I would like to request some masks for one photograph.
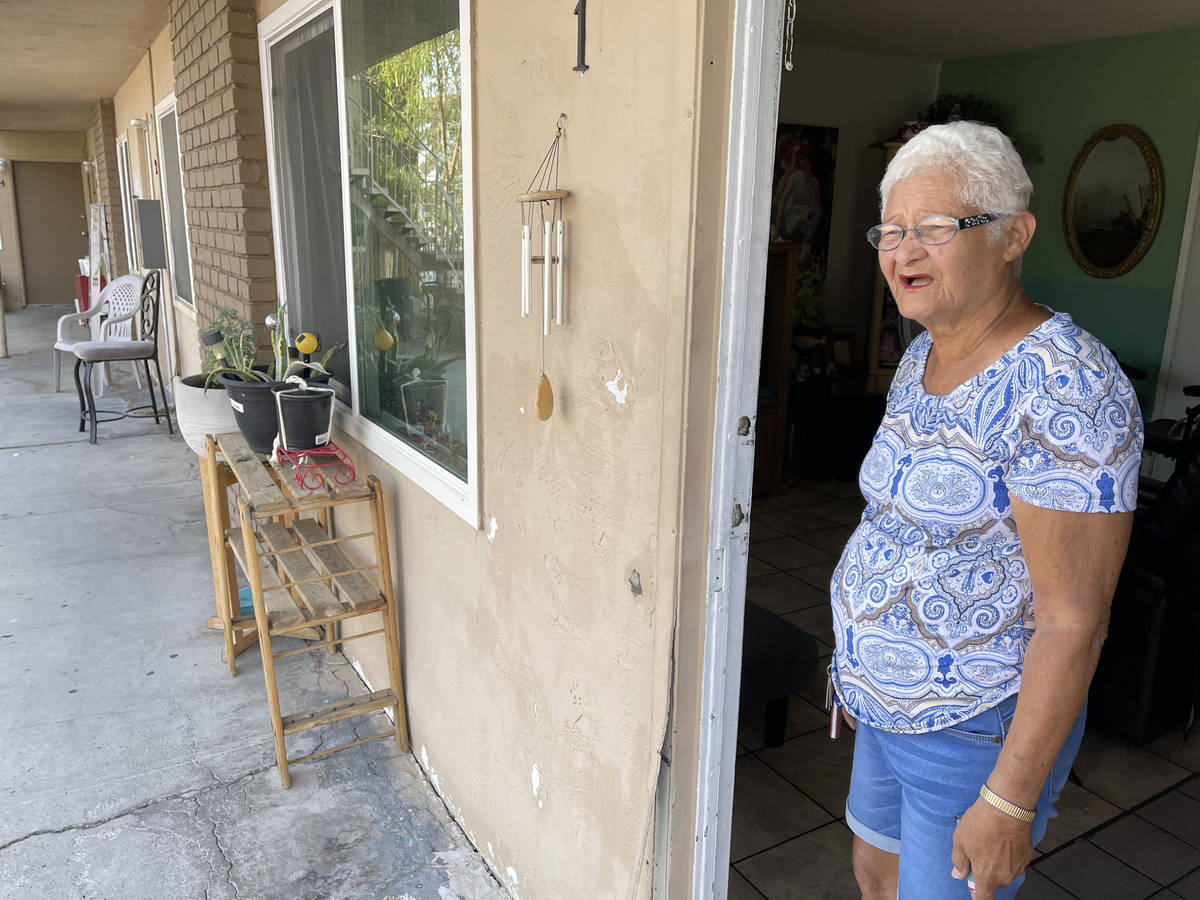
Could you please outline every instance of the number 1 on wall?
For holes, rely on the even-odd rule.
[[[586,0],[578,0],[573,13],[577,18],[577,64],[573,67],[573,71],[586,72],[589,68],[585,61],[586,25]]]

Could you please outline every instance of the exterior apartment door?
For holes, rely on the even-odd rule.
[[[72,277],[79,272],[77,259],[86,257],[88,252],[86,213],[80,169],[76,163],[14,162],[12,166],[26,299],[28,303],[65,303],[73,296]]]
[[[668,895],[703,900],[723,900],[727,898],[745,597],[755,445],[755,429],[765,298],[771,188],[783,39],[783,5],[765,0],[736,0],[733,21],[722,288],[709,523],[708,584],[706,601],[694,818],[690,840],[679,840],[674,846],[693,848],[690,891],[672,883]],[[688,789],[687,774],[675,773],[677,793]]]

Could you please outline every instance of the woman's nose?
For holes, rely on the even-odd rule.
[[[898,247],[893,251],[897,264],[904,264],[905,262],[921,258],[927,254],[926,246],[918,240],[914,231],[905,232],[904,237]]]

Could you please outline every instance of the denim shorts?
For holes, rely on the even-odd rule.
[[[978,800],[980,788],[994,768],[1015,711],[1017,698],[1014,694],[999,705],[950,728],[922,734],[899,734],[883,731],[860,722],[856,731],[852,774],[845,819],[853,832],[872,846],[899,855],[899,900],[969,900],[966,880],[953,879],[951,854],[957,818]],[[1086,703],[1053,765],[1037,803],[1033,831],[1034,846],[1044,838],[1049,819],[1056,815],[1054,805],[1067,779],[1082,738],[1086,713]],[[996,900],[1011,900],[1024,879],[1023,875],[995,894]]]

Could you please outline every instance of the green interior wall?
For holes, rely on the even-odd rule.
[[[1038,230],[1024,262],[1024,283],[1032,299],[1070,314],[1128,362],[1145,369],[1151,376],[1136,387],[1146,415],[1150,414],[1171,303],[1200,125],[1200,28],[1190,27],[1139,35],[1061,45],[1033,50],[944,62],[938,93],[971,93],[1002,106],[1010,114],[1013,132],[1020,142],[1036,147],[1042,158],[1028,168],[1035,187],[1031,208],[1038,220]],[[1061,204],[1067,177],[1077,151],[1096,129],[1114,123],[1130,123],[1146,131],[1162,159],[1165,200],[1158,234],[1144,259],[1131,272],[1113,279],[1095,279],[1082,272],[1069,254],[1062,229]]]

